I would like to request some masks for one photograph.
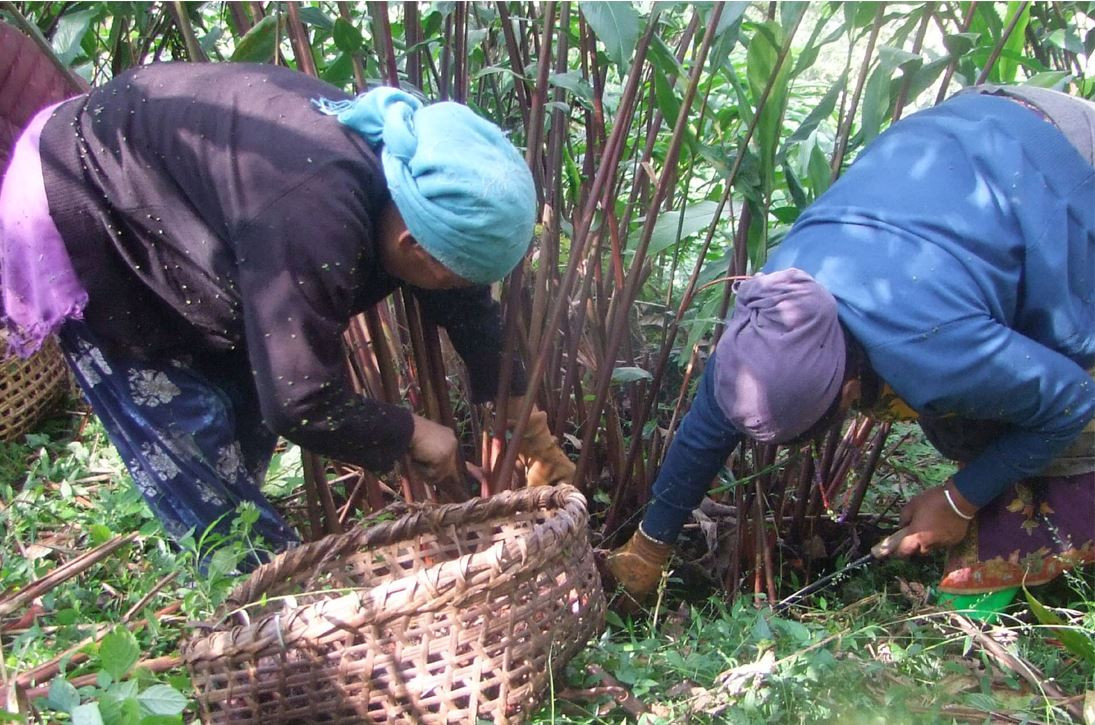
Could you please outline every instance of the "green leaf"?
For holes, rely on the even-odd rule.
[[[300,19],[307,24],[330,31],[334,28],[335,24],[331,20],[320,8],[304,4],[302,4],[298,11]]]
[[[680,211],[672,211],[661,214],[655,223],[648,250],[648,256],[652,256],[705,229],[710,225],[718,206],[718,202],[705,200],[685,207],[682,221]],[[636,236],[632,238],[636,241],[628,246],[635,246],[638,240]],[[680,232],[678,237],[678,228]]]
[[[781,26],[773,21],[754,25],[755,31],[748,45],[746,64],[749,89],[754,103],[761,98],[772,79],[771,89],[757,123],[754,138],[760,163],[760,177],[764,196],[772,188],[774,181],[775,159],[788,98],[788,84],[793,61],[788,57],[775,73],[784,36]]]
[[[579,7],[587,22],[604,45],[609,57],[617,66],[621,76],[626,75],[629,69],[629,63],[639,39],[640,29],[639,15],[629,0],[625,2],[580,2]]]
[[[1064,87],[1072,76],[1068,71],[1047,71],[1035,74],[1022,83],[1022,85],[1059,90],[1063,91]]]
[[[818,127],[822,121],[830,117],[834,110],[837,101],[846,83],[847,74],[843,73],[820,101],[815,106],[795,131],[788,139],[784,146],[784,155],[789,145],[803,141]]]
[[[340,17],[335,20],[332,35],[336,47],[345,53],[352,54],[361,50],[364,43],[363,37],[359,29],[347,21]]]
[[[103,719],[96,703],[89,703],[76,707],[71,713],[73,725],[104,725]]]
[[[276,14],[269,14],[251,28],[240,40],[231,56],[231,62],[267,62],[273,58],[277,40],[278,18]]]
[[[157,684],[140,693],[137,698],[141,705],[152,715],[170,716],[179,714],[187,707],[187,698],[171,686],[164,684]]]
[[[81,43],[93,20],[99,11],[99,7],[93,7],[88,9],[67,13],[61,16],[51,39],[51,43],[59,59],[66,65],[70,64],[81,52]]]
[[[140,650],[134,635],[126,629],[119,627],[109,634],[105,636],[99,648],[99,655],[102,668],[108,672],[116,680],[120,680],[132,667],[139,660]]]
[[[570,71],[566,73],[556,73],[549,75],[548,80],[550,84],[568,91],[581,100],[592,102],[593,98],[593,88],[585,79],[581,77],[577,71]]]
[[[1040,603],[1028,590],[1024,588],[1024,594],[1033,614],[1041,624],[1051,626],[1054,634],[1060,641],[1067,651],[1091,665],[1095,665],[1095,642],[1082,631],[1068,626],[1053,612]]]
[[[643,368],[630,366],[614,367],[611,378],[611,382],[617,384],[624,384],[642,380],[652,379],[652,374]]]
[[[81,698],[76,688],[62,676],[56,676],[50,686],[47,696],[47,701],[53,709],[65,712],[72,712],[80,703]]]
[[[112,539],[113,533],[110,528],[100,523],[90,525],[89,530],[92,545],[100,545]]]

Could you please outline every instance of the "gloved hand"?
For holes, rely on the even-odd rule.
[[[548,428],[546,412],[534,409],[532,413],[524,436],[519,445],[519,455],[527,467],[527,483],[529,487],[572,482],[575,466],[561,449]]]
[[[658,586],[672,550],[672,545],[652,539],[643,532],[640,526],[626,544],[608,554],[604,561],[604,566],[610,576],[622,590],[612,605],[615,609],[627,612],[634,612]],[[612,582],[606,582],[606,588],[612,586]]]
[[[457,450],[458,442],[454,432],[449,428],[421,416],[413,415],[414,427],[410,445],[409,454],[412,460],[421,470],[428,481],[434,482],[457,476]]]
[[[947,500],[945,491],[949,491],[951,498],[960,511],[972,518],[976,510],[957,490],[949,480],[944,486],[934,487],[914,496],[903,508],[900,515],[900,525],[907,528],[909,532],[900,543],[894,555],[905,558],[916,553],[925,554],[939,548],[948,548],[961,542],[968,530],[970,520],[958,515]]]

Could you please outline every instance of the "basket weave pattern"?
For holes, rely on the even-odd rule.
[[[589,542],[585,499],[571,486],[530,488],[458,504],[417,508],[402,518],[303,545],[259,568],[231,595],[224,610],[243,625],[223,621],[209,634],[192,638],[182,652],[197,690],[203,721],[219,723],[288,722],[475,722],[476,718],[519,723],[536,707],[553,670],[557,671],[603,626],[605,603]]]
[[[0,332],[0,440],[7,441],[15,440],[32,429],[38,421],[64,394],[68,385],[68,370],[56,341],[49,337],[40,350],[28,359],[24,360],[8,354],[3,336]]]

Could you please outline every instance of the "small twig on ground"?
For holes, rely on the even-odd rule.
[[[95,633],[46,662],[19,675],[14,680],[17,688],[24,690],[39,683],[43,683],[53,678],[60,670],[62,662],[66,662],[70,666],[76,665],[88,659],[88,655],[80,650],[106,636],[112,629],[113,625],[102,625]],[[155,612],[154,618],[161,621],[166,615],[171,614],[179,610],[181,606],[180,602],[175,602]],[[147,624],[147,619],[141,619],[126,625],[131,631]]]
[[[1010,652],[987,632],[981,630],[967,618],[958,614],[952,614],[950,619],[1001,668],[1015,673],[1028,681],[1035,689],[1064,707],[1071,717],[1081,722],[1084,720],[1083,708],[1078,702],[1074,702],[1039,670],[1018,655]]]
[[[649,713],[649,708],[640,700],[624,685],[598,665],[592,664],[587,667],[587,671],[596,677],[606,689],[610,689],[618,693],[613,697],[620,706],[631,715],[636,718]]]
[[[143,669],[157,674],[181,667],[183,663],[181,657],[173,655],[140,660],[133,666],[132,670]],[[92,673],[73,678],[68,681],[75,687],[78,688],[96,684],[99,673]],[[38,697],[46,696],[52,683],[47,683],[25,690],[26,700],[32,702]]]
[[[124,613],[121,619],[121,623],[128,623],[132,616],[142,609],[166,586],[178,576],[179,572],[177,569],[163,577],[143,596],[131,607]]]
[[[0,616],[6,615],[47,592],[62,583],[80,574],[112,554],[120,547],[131,542],[137,538],[137,532],[125,536],[117,537],[58,567],[25,588],[0,600]]]

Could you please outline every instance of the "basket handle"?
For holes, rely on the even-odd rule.
[[[428,531],[438,531],[465,523],[476,523],[524,510],[566,508],[577,506],[584,512],[586,505],[585,499],[577,489],[569,485],[536,487],[504,492],[488,498],[477,498],[455,504],[401,504],[410,512],[396,520],[383,522],[370,526],[359,526],[347,533],[328,536],[292,549],[259,567],[232,592],[221,607],[217,619],[223,619],[230,612],[251,603],[296,572],[316,570],[321,563],[364,548],[407,539]],[[390,512],[391,506],[383,511]]]

